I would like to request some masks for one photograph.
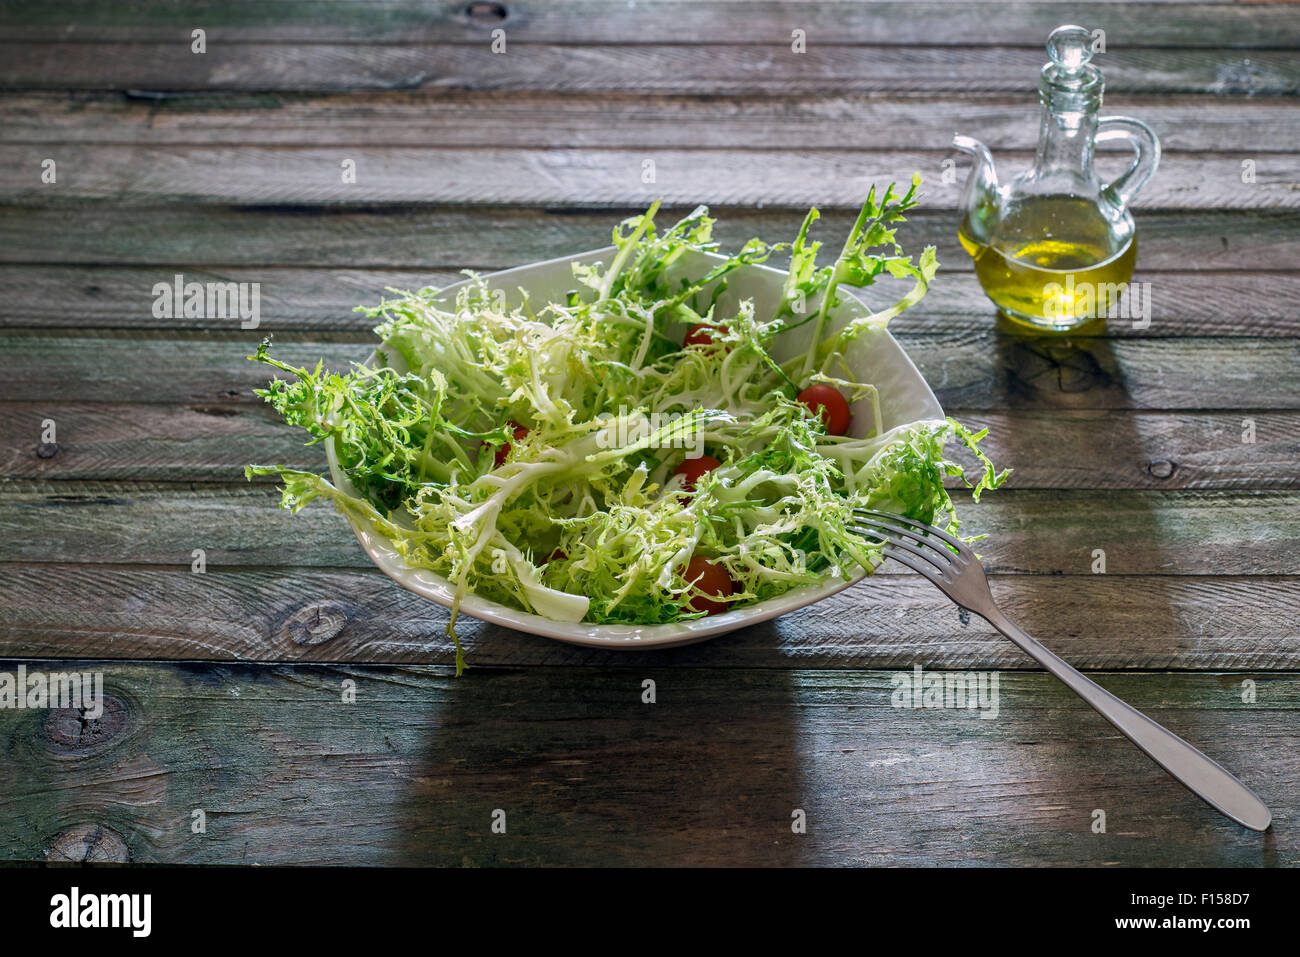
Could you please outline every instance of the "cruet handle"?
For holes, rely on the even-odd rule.
[[[1128,116],[1110,116],[1099,119],[1095,142],[1100,143],[1116,140],[1126,140],[1133,148],[1136,157],[1126,171],[1102,189],[1113,194],[1122,207],[1128,207],[1137,194],[1155,172],[1159,164],[1161,149],[1157,135],[1144,123]]]

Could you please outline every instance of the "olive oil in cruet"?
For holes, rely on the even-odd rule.
[[[955,136],[953,144],[976,159],[963,195],[964,214],[959,229],[959,241],[974,260],[975,273],[983,289],[1001,313],[1015,321],[1038,329],[1067,330],[1114,312],[1133,275],[1137,251],[1135,226],[1128,204],[1157,168],[1160,151],[1155,133],[1139,121],[1126,117],[1098,117],[1105,80],[1092,63],[1092,35],[1082,27],[1066,26],[1053,31],[1047,45],[1050,61],[1043,69],[1040,85],[1040,133],[1033,167],[1005,185],[999,185],[992,157],[985,145],[966,136]],[[1136,159],[1113,183],[1101,184],[1092,168],[1097,141],[1122,140],[1132,145]]]

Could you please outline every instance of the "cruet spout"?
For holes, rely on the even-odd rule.
[[[985,144],[971,137],[958,134],[953,137],[953,147],[973,157],[974,163],[963,190],[960,207],[964,212],[963,231],[967,233],[969,238],[982,245],[987,244],[998,219],[1001,200],[997,175],[993,156]]]

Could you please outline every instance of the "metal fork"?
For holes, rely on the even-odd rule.
[[[885,543],[883,554],[910,568],[933,583],[959,606],[980,616],[1071,689],[1159,765],[1218,811],[1247,828],[1263,832],[1270,826],[1271,813],[1261,800],[1233,775],[1191,745],[1089,679],[1012,622],[994,603],[982,565],[969,547],[948,532],[898,515],[862,509],[855,510],[856,532]]]

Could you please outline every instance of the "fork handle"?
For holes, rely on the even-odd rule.
[[[1187,742],[1101,687],[1051,651],[1010,620],[998,609],[990,613],[979,612],[989,623],[1070,688],[1160,766],[1217,810],[1245,827],[1259,831],[1267,830],[1271,821],[1271,812],[1256,795],[1233,775]]]

